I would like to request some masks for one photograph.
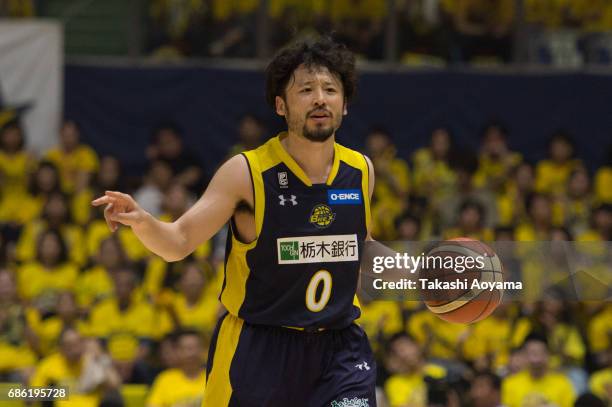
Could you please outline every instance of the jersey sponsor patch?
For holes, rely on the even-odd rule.
[[[351,234],[349,235],[307,236],[281,238],[277,239],[278,264],[294,264],[313,263],[336,262],[359,261],[357,234]]]
[[[360,189],[335,189],[331,190],[328,190],[328,204],[333,205],[354,205],[362,203],[362,195]]]

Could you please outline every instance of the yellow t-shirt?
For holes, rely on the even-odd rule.
[[[608,303],[603,310],[592,318],[588,326],[588,337],[592,352],[600,352],[604,351],[612,346],[611,337],[612,339],[612,304]]]
[[[204,369],[202,369],[202,373],[195,378],[188,378],[183,371],[179,369],[168,369],[158,375],[153,384],[147,402],[147,406],[152,407],[175,407],[179,406],[184,407],[198,407],[201,405],[206,382]]]
[[[31,378],[29,384],[32,386],[48,386],[52,384],[59,386],[67,386],[69,389],[69,399],[62,401],[56,401],[55,405],[61,407],[97,407],[101,399],[100,394],[96,393],[91,393],[85,394],[79,393],[78,387],[78,383],[82,368],[81,363],[74,365],[70,365],[63,355],[56,353],[45,358],[40,362],[34,374]]]
[[[137,261],[142,260],[151,254],[139,240],[130,227],[120,227],[117,233],[123,249],[128,258],[133,261]],[[88,253],[92,255],[98,252],[102,241],[109,237],[112,233],[103,219],[98,219],[91,222],[85,233],[85,244]]]
[[[443,379],[446,375],[446,370],[438,365],[426,364],[421,372],[406,374],[399,374],[393,375],[384,383],[384,390],[391,407],[402,407],[406,406],[415,407],[427,407],[427,386],[425,382],[425,377],[428,376],[437,379]]]
[[[593,373],[589,381],[589,387],[592,392],[599,397],[608,402],[612,402],[612,368],[608,368],[603,370]]]
[[[45,221],[38,219],[26,224],[17,243],[16,252],[17,258],[22,262],[34,260],[36,256],[36,248],[39,235],[45,230],[47,226]],[[71,261],[78,265],[84,264],[87,259],[87,254],[86,247],[84,243],[83,232],[80,226],[70,224],[65,224],[61,226],[60,231],[68,250],[68,256]]]
[[[99,161],[96,152],[89,146],[81,144],[74,151],[67,153],[58,147],[51,149],[46,153],[45,158],[55,164],[59,170],[62,187],[66,192],[73,192],[80,172],[92,173],[98,170],[99,166]]]
[[[610,31],[612,28],[612,6],[608,0],[570,0],[569,10],[572,17],[580,22],[580,28],[585,31],[600,32]]]
[[[570,160],[564,163],[559,164],[551,160],[543,160],[538,163],[536,167],[536,173],[535,188],[537,192],[544,193],[549,193],[555,195],[565,193],[566,189],[567,181],[572,171],[581,165],[580,160]]]
[[[90,316],[90,334],[97,337],[108,337],[114,334],[120,334],[127,333],[139,338],[157,338],[157,319],[155,311],[153,307],[145,301],[134,299],[125,311],[121,312],[118,302],[116,298],[110,298],[103,301],[94,307]],[[134,297],[138,297],[135,292]]]
[[[184,295],[180,294],[173,294],[170,303],[176,313],[182,327],[186,327],[210,334],[214,330],[217,320],[220,303],[216,297],[208,297],[203,294],[197,303],[192,306],[189,305]],[[166,332],[172,331],[174,327],[172,319],[167,313],[163,313],[160,330]]]
[[[610,187],[612,184],[612,166],[607,166],[601,168],[597,171],[595,176],[594,183],[595,196],[599,203],[612,203],[612,188]]]
[[[555,368],[561,366],[564,361],[562,356],[566,356],[578,365],[582,365],[584,356],[586,352],[585,345],[577,329],[573,326],[559,322],[551,331],[548,331],[548,343],[550,354],[550,367]],[[519,347],[531,331],[533,326],[529,318],[523,317],[517,323],[511,337],[513,347]]]
[[[215,21],[224,21],[236,15],[246,15],[255,12],[258,6],[258,0],[212,0],[212,14]]]
[[[558,28],[562,26],[569,7],[570,1],[568,0],[526,0],[524,6],[525,20],[527,23],[541,25],[547,28]]]
[[[340,23],[349,20],[369,20],[378,21],[385,17],[387,13],[387,5],[385,0],[336,0],[330,3],[329,15],[334,23]]]
[[[412,315],[408,322],[408,331],[422,347],[429,345],[429,352],[428,357],[434,357],[444,359],[454,359],[457,357],[459,338],[469,329],[468,325],[450,323],[442,320],[428,310],[421,310]]]
[[[511,335],[512,327],[511,321],[507,318],[499,318],[493,315],[472,325],[470,333],[464,344],[464,354],[468,360],[473,361],[477,359],[491,355],[493,359],[494,366],[503,366],[507,363],[511,347],[510,339]]]
[[[29,300],[33,299],[41,295],[64,290],[73,290],[77,279],[78,269],[73,263],[65,263],[48,270],[38,262],[34,261],[25,264],[19,268],[17,275],[17,284],[20,297]]]
[[[400,304],[394,301],[373,301],[368,304],[361,304],[361,315],[359,319],[359,323],[370,338],[376,338],[380,331],[386,336],[390,336],[393,334],[402,330],[402,318]],[[372,344],[376,346],[377,344],[375,340]]]
[[[12,221],[20,223],[23,221],[21,211],[21,204],[28,194],[27,190],[29,178],[35,167],[36,163],[35,159],[25,152],[18,152],[12,156],[0,150],[0,178],[2,181],[0,187],[0,221]]]
[[[540,379],[533,379],[528,371],[523,371],[510,376],[503,380],[502,385],[502,403],[508,407],[538,407],[546,403],[553,404],[559,407],[572,407],[574,402],[575,396],[571,382],[564,375],[557,373],[548,373]]]
[[[35,311],[28,313],[28,321],[31,327],[38,337],[40,350],[43,355],[48,355],[59,350],[57,348],[59,336],[64,328],[64,322],[58,317],[54,316],[46,319],[42,319],[39,313]],[[81,335],[86,335],[88,332],[87,325],[84,321],[78,320],[75,325],[76,328]]]
[[[112,296],[114,289],[114,284],[108,270],[106,270],[102,265],[95,265],[95,266],[85,271],[78,277],[75,289],[78,303],[82,306],[88,307],[94,303]]]
[[[505,183],[508,179],[507,168],[519,165],[522,161],[522,155],[519,153],[510,153],[507,164],[497,161],[492,160],[489,156],[481,155],[479,159],[479,167],[473,178],[474,185],[479,188],[489,187],[492,182],[503,179]],[[503,187],[503,182],[500,186],[498,187]]]
[[[446,162],[433,159],[431,151],[427,148],[421,148],[414,153],[413,158],[414,168],[413,177],[414,190],[417,196],[429,197],[441,200],[450,194],[456,181],[456,175]]]

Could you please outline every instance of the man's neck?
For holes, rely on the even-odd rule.
[[[334,156],[334,136],[330,137],[325,142],[314,142],[309,140],[304,137],[289,131],[287,137],[281,139],[281,144],[287,152],[303,170],[313,184],[325,183],[332,168]]]

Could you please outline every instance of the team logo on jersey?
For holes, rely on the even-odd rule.
[[[282,206],[285,206],[287,202],[290,202],[292,206],[296,206],[298,204],[296,195],[290,195],[289,198],[285,198],[285,196],[283,195],[278,195],[279,200],[279,204]]]
[[[281,188],[288,188],[288,176],[287,172],[277,172],[280,189]]]
[[[318,228],[327,228],[334,220],[336,214],[332,211],[330,207],[324,204],[317,204],[313,209],[310,215],[309,222]]]
[[[346,204],[344,205],[356,204],[360,204],[362,201],[361,197],[362,195],[360,189],[334,189],[332,190],[328,190],[328,204],[333,205],[339,205]]]
[[[330,407],[369,407],[369,399],[365,398],[358,398],[354,397],[353,399],[343,398],[343,400],[339,401],[332,401]]]
[[[277,239],[278,259],[278,264],[322,263],[325,262],[334,262],[359,261],[359,251],[357,237],[356,233],[351,235],[338,235],[310,236],[290,237]]]

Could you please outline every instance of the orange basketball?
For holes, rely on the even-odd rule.
[[[446,241],[440,242],[425,255],[419,271],[419,280],[423,299],[429,310],[442,319],[450,322],[467,324],[479,321],[490,315],[500,303],[503,295],[503,267],[497,254],[488,246],[480,241],[468,238],[455,238]]]

